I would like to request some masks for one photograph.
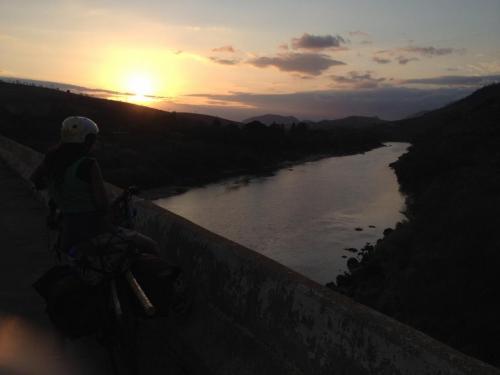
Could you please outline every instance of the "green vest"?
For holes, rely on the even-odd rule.
[[[65,213],[72,214],[93,212],[97,210],[92,195],[90,184],[78,178],[77,173],[78,168],[80,165],[87,157],[82,157],[67,168],[62,183],[58,186],[54,185],[54,181],[50,181],[49,186],[49,193],[63,214]]]

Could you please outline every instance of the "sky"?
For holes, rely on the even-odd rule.
[[[74,85],[92,95],[137,103],[167,110],[204,113],[239,120],[252,116],[273,113],[314,120],[339,118],[351,115],[378,116],[385,119],[395,119],[438,107],[460,98],[488,83],[500,81],[500,0],[349,0],[266,0],[241,1],[237,0],[145,0],[140,2],[128,0],[0,0],[0,76],[22,78]]]

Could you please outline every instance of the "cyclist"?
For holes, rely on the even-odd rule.
[[[91,153],[95,146],[99,129],[96,123],[89,118],[78,116],[72,116],[65,119],[62,123],[60,142],[58,146],[48,152],[43,161],[32,174],[31,179],[37,190],[48,189],[50,200],[55,204],[62,214],[62,226],[60,249],[64,254],[75,245],[103,233],[114,232],[118,229],[111,224],[110,206],[99,164],[95,158],[91,157]],[[128,231],[128,236],[138,247],[147,252],[158,252],[156,243],[147,237],[135,232]]]

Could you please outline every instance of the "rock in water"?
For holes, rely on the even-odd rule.
[[[352,271],[359,267],[359,261],[355,258],[352,257],[347,260],[347,266],[349,270],[349,271],[354,272]]]

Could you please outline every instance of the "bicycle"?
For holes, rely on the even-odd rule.
[[[131,271],[131,265],[135,257],[140,254],[134,245],[116,234],[111,234],[109,240],[104,238],[105,242],[98,246],[99,239],[94,239],[93,247],[101,254],[95,259],[99,264],[95,264],[86,257],[82,262],[81,266],[85,273],[95,273],[91,279],[95,280],[95,275],[101,275],[97,285],[101,288],[101,324],[97,333],[100,342],[105,345],[110,355],[111,363],[115,374],[126,374],[135,375],[138,371],[135,355],[135,349],[137,342],[137,330],[139,316],[152,317],[156,314],[156,309],[134,276]],[[83,279],[88,279],[83,275]],[[142,313],[137,309],[142,309]]]
[[[70,249],[67,257],[73,269],[78,271],[80,277],[85,283],[94,287],[97,295],[96,300],[99,311],[98,318],[99,326],[95,335],[101,343],[105,345],[109,353],[113,370],[116,375],[136,375],[138,370],[135,352],[137,341],[137,327],[139,318],[151,318],[157,313],[157,309],[139,283],[132,272],[133,265],[144,255],[131,238],[131,234],[138,233],[132,231],[134,218],[136,214],[131,204],[132,196],[138,193],[137,187],[128,187],[111,205],[114,215],[114,222],[121,224],[116,231],[102,234],[75,246]],[[60,252],[61,220],[60,214],[52,204],[47,224],[52,228],[56,230],[57,236],[53,249],[56,253],[58,262],[63,262],[64,255]],[[187,288],[180,268],[172,266],[165,269],[172,272],[161,276],[173,281],[174,292],[180,295],[186,292]]]

